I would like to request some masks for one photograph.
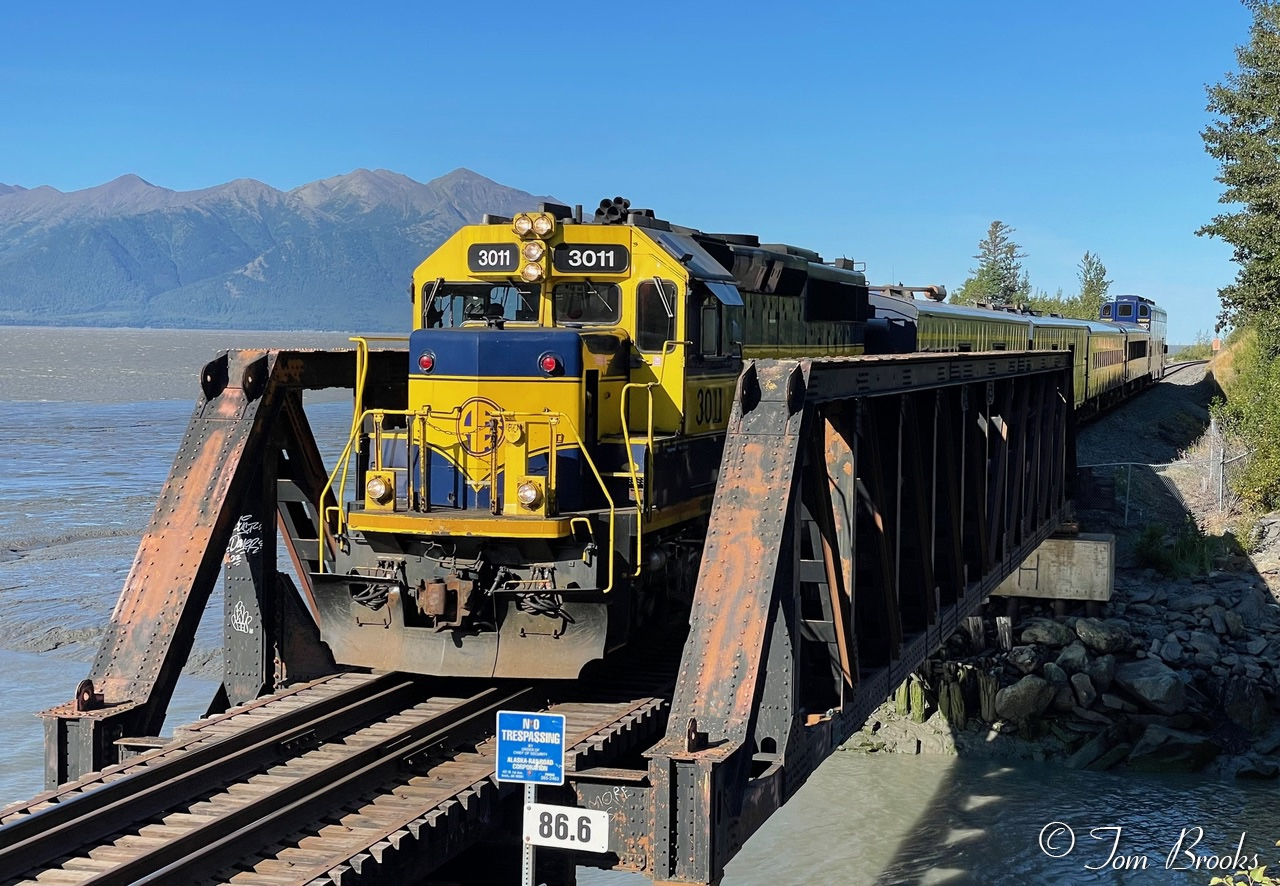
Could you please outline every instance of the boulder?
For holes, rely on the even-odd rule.
[[[1222,635],[1227,635],[1227,628],[1225,620],[1225,609],[1217,603],[1206,608],[1205,612],[1205,616],[1209,619],[1209,623],[1215,633]]]
[[[1060,687],[1055,687],[1055,694],[1051,704],[1051,708],[1056,711],[1065,712],[1072,710],[1076,705],[1076,697],[1071,685],[1065,685]]]
[[[1026,644],[1038,644],[1058,648],[1072,642],[1075,638],[1074,632],[1066,626],[1051,619],[1033,619],[1028,621],[1021,634],[1021,643]]]
[[[1040,715],[1054,699],[1057,691],[1046,679],[1028,674],[1012,685],[999,690],[996,696],[996,713],[1003,720],[1018,723],[1026,722]]]
[[[1130,714],[1136,714],[1138,710],[1137,706],[1111,693],[1102,693],[1100,697],[1102,702],[1103,706],[1111,710],[1119,711]]]
[[[1181,644],[1176,641],[1165,640],[1159,651],[1159,657],[1169,664],[1178,664],[1182,662],[1184,658],[1183,651]]]
[[[1058,656],[1056,663],[1066,674],[1070,675],[1084,670],[1088,663],[1088,656],[1084,645],[1077,640],[1066,646]]]
[[[1208,607],[1217,604],[1217,599],[1213,594],[1200,593],[1177,597],[1172,597],[1168,602],[1169,609],[1178,612],[1187,612]]]
[[[1111,653],[1123,648],[1128,639],[1126,631],[1117,625],[1095,618],[1079,618],[1075,624],[1075,632],[1087,647],[1095,652],[1104,654]]]
[[[1280,774],[1280,768],[1275,761],[1252,757],[1248,757],[1235,770],[1235,777],[1241,779],[1265,780],[1275,778]]]
[[[1098,694],[1087,674],[1081,672],[1072,675],[1070,681],[1080,707],[1089,708],[1096,699]]]
[[[1227,633],[1234,639],[1240,640],[1245,639],[1249,635],[1243,619],[1237,612],[1229,610],[1225,612],[1223,617],[1227,628]]]
[[[1131,769],[1146,772],[1195,772],[1201,770],[1219,754],[1220,749],[1210,738],[1157,725],[1149,725],[1129,755],[1128,762]]]
[[[1115,683],[1148,707],[1161,714],[1175,714],[1187,707],[1185,685],[1176,672],[1157,659],[1148,658],[1117,665],[1115,672]]]
[[[1115,655],[1108,654],[1100,656],[1086,666],[1084,673],[1087,674],[1098,692],[1105,692],[1109,690],[1114,679],[1116,664]]]
[[[1267,610],[1267,605],[1271,600],[1268,594],[1254,586],[1251,586],[1241,592],[1241,599],[1232,611],[1239,615],[1247,626],[1254,626],[1262,619]]]
[[[1043,676],[1056,687],[1060,688],[1068,686],[1069,676],[1054,662],[1046,662],[1043,667],[1042,672]]]
[[[1246,678],[1236,676],[1227,680],[1223,693],[1223,708],[1228,720],[1248,730],[1252,735],[1261,735],[1269,731],[1272,724],[1272,717],[1269,705],[1257,683]]]
[[[1115,720],[1100,712],[1076,707],[1071,710],[1075,716],[1088,722],[1095,723],[1106,726],[1110,726],[1114,725]]]
[[[1203,631],[1191,631],[1189,641],[1197,653],[1212,655],[1216,658],[1221,654],[1221,643],[1216,635]]]
[[[1007,656],[1009,662],[1023,674],[1033,673],[1039,665],[1039,655],[1035,646],[1017,646],[1010,650]]]
[[[1147,603],[1152,600],[1155,595],[1154,589],[1149,586],[1144,586],[1131,589],[1128,594],[1129,600],[1133,603]]]
[[[1101,756],[1111,747],[1111,740],[1108,732],[1104,731],[1086,743],[1068,757],[1064,762],[1065,768],[1077,770],[1083,769]]]

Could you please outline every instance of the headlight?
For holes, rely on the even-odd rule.
[[[541,242],[537,241],[532,241],[525,243],[522,249],[522,255],[527,261],[534,262],[540,261],[545,253],[545,248]]]
[[[540,214],[532,218],[532,229],[535,235],[539,237],[545,237],[551,233],[555,227],[554,219],[549,214]]]
[[[390,498],[392,491],[390,484],[382,477],[375,476],[368,481],[366,487],[366,493],[370,499],[379,503],[384,503]]]
[[[527,214],[520,214],[514,218],[512,228],[520,236],[526,236],[533,228],[533,221]]]
[[[517,499],[522,506],[528,509],[534,509],[540,504],[542,497],[542,493],[539,487],[535,484],[531,482],[525,481],[518,486],[517,493]]]
[[[524,281],[532,283],[541,279],[543,275],[543,269],[539,264],[529,263],[524,266],[521,272],[521,276]]]

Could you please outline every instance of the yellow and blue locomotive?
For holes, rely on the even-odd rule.
[[[463,227],[415,270],[412,287],[414,322],[408,341],[408,396],[403,408],[365,409],[358,395],[351,439],[332,482],[339,504],[326,512],[333,553],[315,587],[324,639],[340,664],[455,676],[576,677],[585,664],[624,644],[655,615],[684,607],[693,590],[735,385],[744,358],[861,354],[869,304],[865,274],[848,259],[825,265],[817,253],[737,235],[714,235],[670,224],[619,199],[603,202],[590,221],[564,206],[543,203],[537,211]]]

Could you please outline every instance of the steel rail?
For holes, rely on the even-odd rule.
[[[66,855],[73,847],[84,846],[119,832],[122,823],[144,821],[179,803],[298,754],[293,745],[323,740],[361,726],[388,709],[399,710],[424,698],[423,681],[401,674],[388,674],[301,707],[217,740],[199,742],[184,753],[151,760],[119,778],[0,826],[0,879],[10,878]]]
[[[607,742],[620,741],[637,726],[639,719],[655,715],[668,700],[660,697],[646,697],[637,699],[622,709],[610,711],[598,722],[586,727],[578,728],[566,742],[566,772],[576,772],[582,761],[592,756]],[[400,815],[393,822],[360,839],[358,844],[345,845],[335,851],[325,862],[299,866],[297,880],[299,884],[319,881],[358,854],[372,854],[375,846],[389,840],[397,833],[407,832],[413,822],[426,818],[432,809],[440,809],[449,800],[442,800],[432,806],[411,810]],[[501,793],[504,789],[490,771],[478,780],[469,776],[460,781],[454,796],[468,789],[475,790],[488,782]],[[553,712],[569,713],[574,708],[572,703],[551,704],[547,709]]]
[[[333,811],[336,796],[355,795],[399,769],[404,759],[426,751],[474,726],[479,718],[490,718],[501,707],[529,702],[534,690],[526,685],[518,688],[488,688],[440,713],[368,745],[319,770],[191,830],[153,851],[83,881],[94,886],[191,882],[233,864],[245,857],[246,844],[265,845]]]

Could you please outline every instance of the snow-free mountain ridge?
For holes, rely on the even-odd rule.
[[[205,189],[180,192],[156,186],[133,174],[79,191],[0,184],[0,324],[332,329],[355,330],[407,328],[409,320],[406,290],[412,268],[462,224],[478,222],[483,213],[513,214],[548,199],[502,185],[469,170],[459,169],[425,183],[388,170],[360,170],[282,191],[253,179],[240,179]]]

